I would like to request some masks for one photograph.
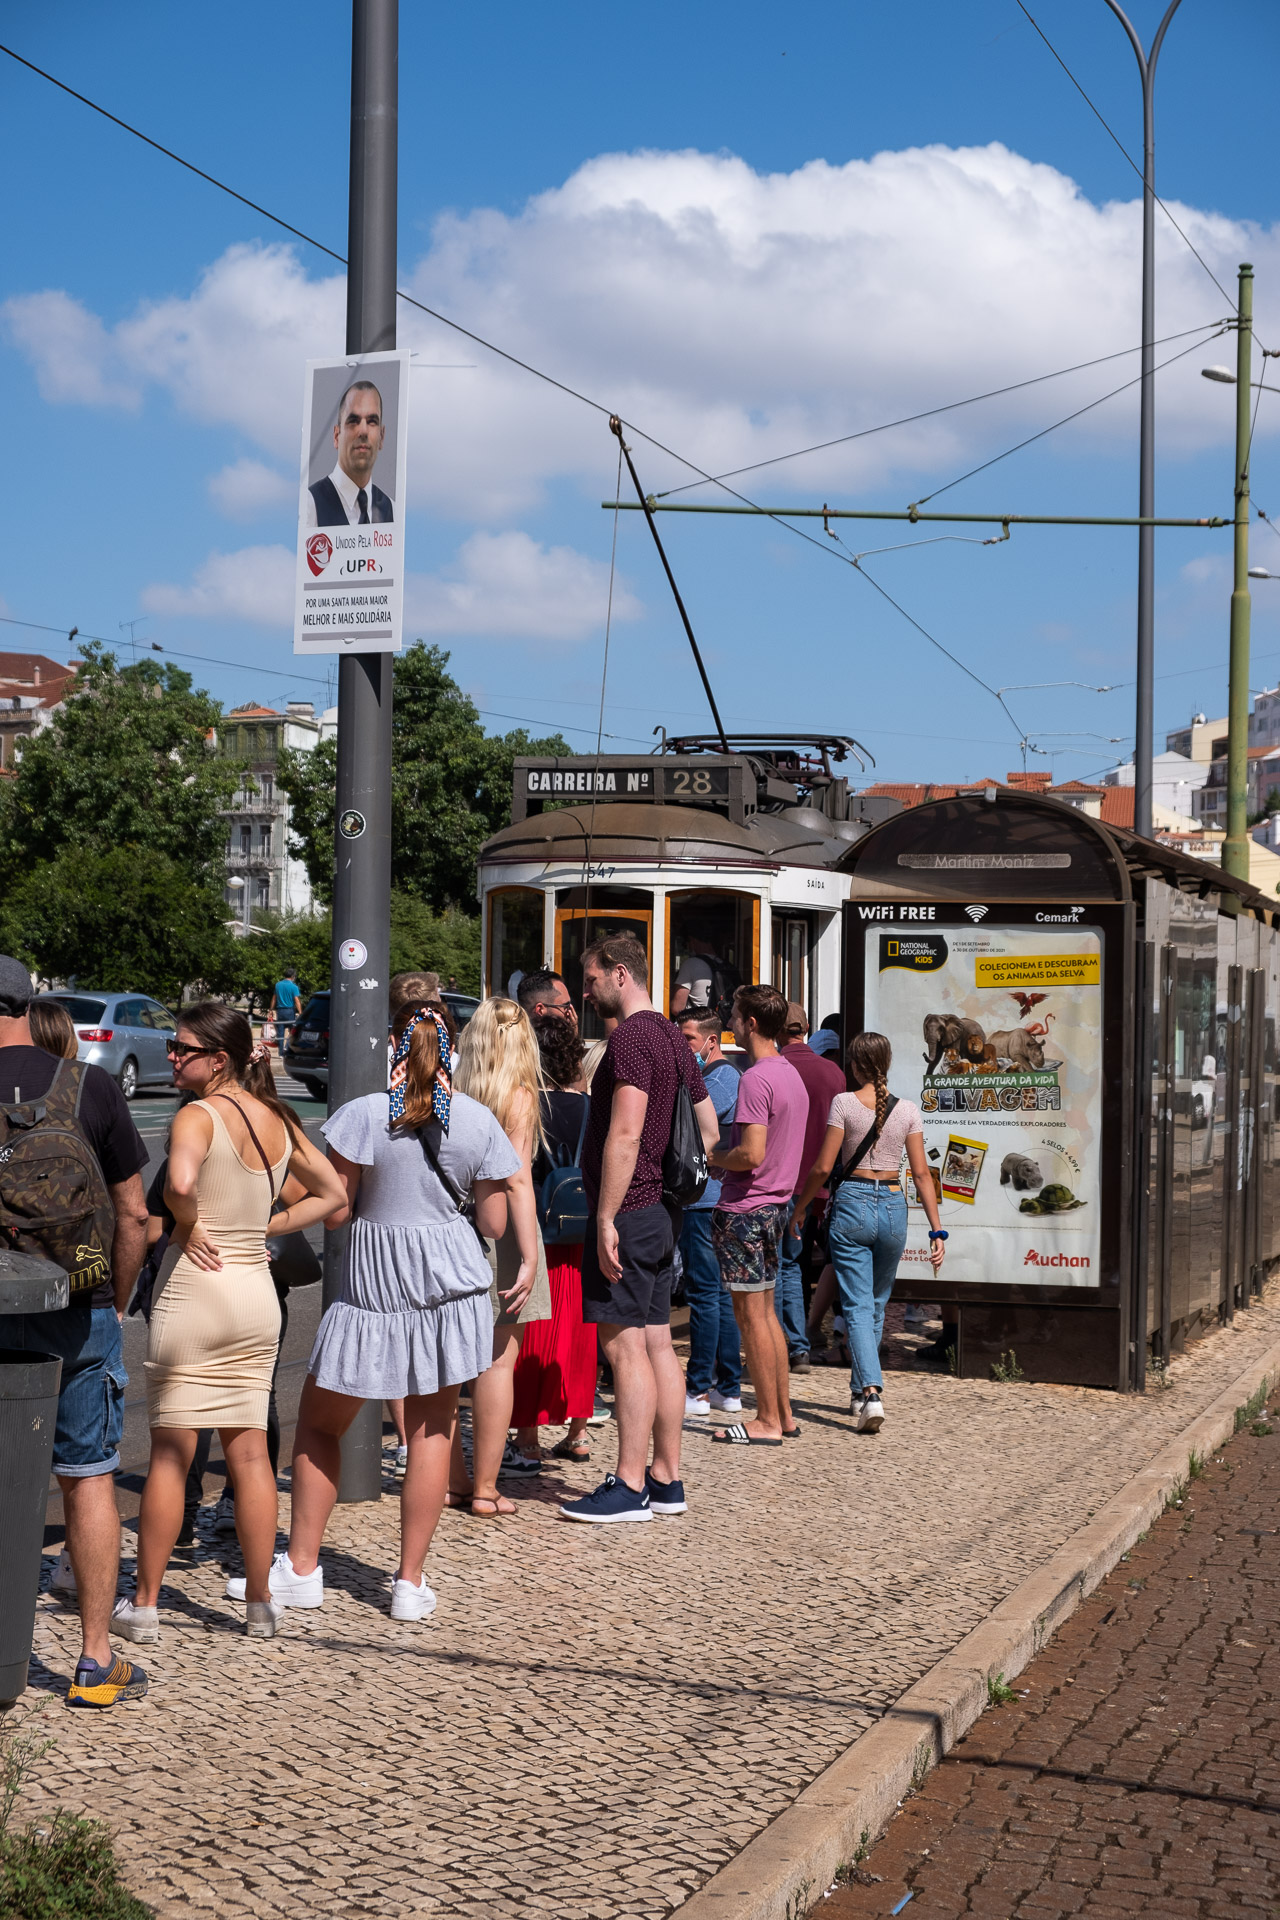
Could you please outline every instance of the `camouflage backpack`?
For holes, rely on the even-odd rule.
[[[61,1059],[50,1087],[44,1096],[21,1104],[0,1104],[0,1242],[12,1249],[46,1256],[68,1272],[72,1301],[87,1301],[94,1288],[110,1279],[109,1253],[115,1225],[114,1211],[99,1163],[77,1124],[84,1083],[84,1069],[76,1063]]]

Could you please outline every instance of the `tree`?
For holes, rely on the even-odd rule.
[[[193,687],[191,676],[174,665],[145,661],[118,670],[113,656],[96,644],[88,644],[73,690],[46,730],[23,741],[15,779],[0,783],[0,878],[12,881],[73,847],[103,853],[120,848],[144,848],[161,855],[201,884],[220,871],[227,826],[220,815],[242,775],[236,764],[213,754],[210,739],[222,716],[218,703]]]
[[[523,728],[500,736],[485,735],[476,707],[447,671],[450,654],[420,641],[395,658],[392,781],[392,887],[441,914],[454,908],[471,917],[475,914],[476,867],[482,842],[508,821],[515,756],[522,754],[566,754],[570,750],[559,734],[534,740]],[[291,800],[293,851],[303,860],[317,897],[332,900],[336,743],[327,740],[307,754],[282,753],[277,778]]]
[[[221,717],[217,702],[193,687],[191,676],[173,665],[144,661],[119,670],[112,654],[90,643],[71,693],[46,730],[23,741],[14,778],[0,782],[0,938],[46,979],[75,977],[86,985],[172,997],[190,982],[218,986],[230,977],[233,947],[221,890],[226,826],[222,815],[243,770],[212,752],[212,735]]]

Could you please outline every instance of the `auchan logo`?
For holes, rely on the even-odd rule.
[[[1063,1253],[1045,1254],[1029,1248],[1024,1257],[1024,1266],[1087,1268],[1091,1266],[1090,1256],[1072,1255]]]

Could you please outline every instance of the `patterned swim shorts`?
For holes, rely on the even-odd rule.
[[[712,1213],[711,1235],[723,1285],[729,1292],[761,1292],[774,1290],[778,1276],[779,1248],[784,1236],[792,1204],[770,1205],[744,1212],[728,1212],[716,1207]]]

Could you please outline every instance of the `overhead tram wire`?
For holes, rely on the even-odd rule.
[[[346,257],[151,137],[1,42],[0,51],[28,70],[212,186],[346,268]],[[760,508],[755,503],[634,423],[623,421],[629,430],[706,481],[773,520],[789,533],[846,565],[851,565],[925,638],[996,700],[1017,730],[1017,724],[995,690],[968,668],[853,561],[779,515]],[[610,419],[617,411],[581,392],[397,288],[398,298],[493,354]]]
[[[712,476],[715,484],[822,451],[830,450],[910,424],[915,424],[995,398],[1001,397],[1142,351],[1141,344],[1012,384],[847,434]],[[1226,329],[1226,323],[1215,321],[1164,336],[1152,344],[1158,346],[1205,333],[1215,338]],[[652,497],[662,501],[705,483],[699,480],[657,493]]]

